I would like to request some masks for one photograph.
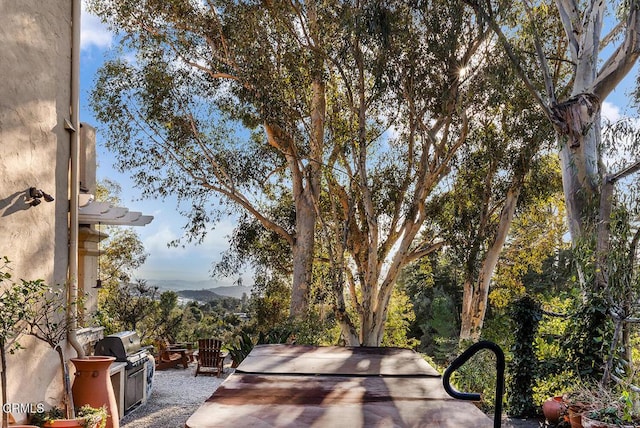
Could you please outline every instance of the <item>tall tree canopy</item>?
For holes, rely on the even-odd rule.
[[[464,144],[468,126],[467,111],[475,100],[466,89],[478,75],[481,62],[472,60],[483,45],[486,32],[453,1],[426,3],[418,12],[401,2],[331,3],[299,2],[169,1],[91,0],[92,9],[122,35],[122,49],[135,55],[107,62],[101,70],[93,97],[99,120],[107,124],[107,146],[118,154],[121,168],[132,172],[147,196],[174,194],[191,205],[186,235],[197,240],[206,232],[206,225],[224,212],[215,208],[212,199],[217,194],[222,207],[244,210],[290,245],[292,257],[292,316],[305,314],[314,259],[316,228],[321,226],[324,251],[344,277],[331,281],[343,334],[349,343],[379,344],[395,278],[404,264],[438,247],[434,235],[425,233],[421,242],[415,240],[428,218],[424,203],[446,173],[454,152]],[[270,215],[282,200],[292,201],[295,222],[282,222]],[[347,317],[345,299],[356,308],[359,323]],[[461,79],[461,70],[472,71]]]
[[[486,65],[479,59],[487,52],[486,31],[467,15],[461,14],[458,2],[443,1],[426,3],[416,10],[405,6],[403,2],[366,5],[359,16],[344,16],[354,23],[342,26],[341,47],[329,62],[336,70],[331,98],[341,109],[328,109],[327,133],[336,144],[326,161],[325,182],[320,219],[321,251],[328,261],[326,284],[331,286],[335,299],[335,313],[348,342],[375,345],[381,341],[390,298],[401,269],[409,263],[440,248],[444,243],[435,224],[430,200],[440,193],[448,191],[442,180],[449,174],[457,152],[465,146],[472,120],[482,111],[486,98],[475,90],[482,85],[482,74]],[[352,313],[358,314],[359,326],[353,320]]]
[[[499,29],[493,16],[477,18],[457,0],[408,3],[402,1],[350,2],[260,2],[220,0],[90,0],[92,9],[120,35],[122,56],[107,62],[100,71],[92,102],[99,119],[106,124],[107,146],[117,154],[122,170],[131,172],[146,196],[175,195],[191,209],[185,210],[187,239],[202,240],[209,224],[229,212],[244,213],[239,239],[261,239],[259,260],[292,276],[290,315],[301,318],[307,312],[311,284],[319,284],[331,292],[335,315],[347,344],[380,345],[392,291],[402,267],[443,247],[446,235],[436,220],[442,214],[441,196],[456,189],[444,180],[466,160],[460,154],[482,146],[482,139],[494,141],[482,149],[493,157],[494,167],[485,177],[497,177],[505,186],[493,188],[495,205],[484,209],[502,215],[485,217],[500,226],[482,242],[492,249],[473,255],[474,268],[469,271],[468,308],[462,315],[483,319],[490,278],[516,209],[518,197],[544,140],[539,122],[528,128],[521,125],[536,114],[526,102],[512,102],[505,95],[505,83],[489,77],[501,68],[487,23]],[[268,248],[286,248],[287,263],[277,260]],[[481,329],[481,321],[466,330]],[[256,223],[269,232],[257,232]]]
[[[325,107],[323,65],[320,48],[331,43],[332,30],[322,27],[314,9],[288,3],[259,5],[251,2],[139,1],[96,1],[90,2],[92,9],[122,35],[122,48],[135,59],[117,59],[106,63],[100,72],[93,98],[99,120],[108,124],[108,147],[118,153],[121,170],[131,171],[145,195],[175,195],[191,207],[185,214],[190,220],[185,228],[188,239],[202,239],[209,223],[227,213],[211,200],[214,195],[219,197],[220,206],[248,212],[290,245],[294,256],[291,314],[302,315],[305,311],[311,272],[316,214],[314,202],[318,198],[322,155]],[[294,199],[295,217],[294,229],[270,217],[266,208],[284,198]]]

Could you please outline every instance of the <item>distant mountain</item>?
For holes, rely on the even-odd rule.
[[[241,299],[245,293],[248,298],[251,294],[251,287],[243,286],[223,286],[209,289],[209,291],[213,292],[216,294],[223,296],[233,297]]]
[[[245,292],[248,297],[251,293],[251,287],[235,285],[233,286],[221,286],[219,282],[213,279],[200,281],[174,280],[147,280],[148,285],[153,285],[158,286],[160,290],[187,291],[191,292],[195,291],[200,292],[205,291],[217,296],[210,299],[213,300],[222,296],[234,297],[240,299]],[[207,294],[205,293],[203,297]]]
[[[224,297],[209,290],[179,290],[175,292],[177,292],[178,296],[191,300],[195,300],[204,303],[212,301],[217,300]]]
[[[152,279],[146,281],[150,285],[154,285],[158,286],[162,289],[169,290],[175,290],[173,291],[182,290],[207,289],[219,287],[221,285],[218,281],[211,279],[199,281],[180,280],[176,279],[166,280],[158,280]]]

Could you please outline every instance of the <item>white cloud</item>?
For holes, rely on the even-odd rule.
[[[611,122],[615,122],[621,119],[622,116],[620,108],[612,103],[605,100],[602,104],[601,112],[601,116],[603,120],[607,120]]]
[[[232,232],[234,225],[229,221],[225,221],[216,225],[214,230],[209,230],[205,238],[201,244],[194,243],[190,244],[186,243],[184,247],[180,246],[176,247],[168,247],[167,244],[181,236],[183,230],[177,230],[176,224],[181,224],[177,220],[173,223],[168,223],[160,224],[153,231],[149,230],[150,234],[146,234],[142,230],[140,234],[146,252],[164,256],[181,257],[194,255],[194,253],[202,253],[206,254],[210,257],[226,250],[229,246],[227,238]],[[153,212],[156,216],[154,221],[158,221],[158,212]]]
[[[147,253],[163,257],[170,256],[177,257],[182,257],[186,251],[186,248],[178,247],[175,248],[167,246],[167,243],[178,238],[178,235],[173,231],[169,225],[165,224],[160,226],[151,234],[146,236],[142,236],[143,245]],[[153,220],[157,222],[157,217]],[[147,235],[142,233],[139,235]]]
[[[227,236],[231,235],[234,225],[230,219],[217,224],[215,229],[208,232],[206,237],[201,244],[187,244],[183,247],[168,247],[167,243],[181,236],[182,232],[176,224],[182,224],[175,218],[169,219],[163,223],[157,223],[154,227],[154,222],[158,222],[159,219],[157,215],[152,223],[138,232],[144,245],[145,252],[149,255],[145,263],[137,272],[137,277],[159,279],[180,279],[201,280],[209,278],[209,272],[213,263],[221,259],[221,253],[228,249]]]
[[[82,3],[81,28],[81,49],[85,49],[91,46],[94,46],[100,48],[107,48],[111,46],[113,35],[108,29],[106,25],[101,22],[96,16],[89,14],[86,10],[86,3],[84,0]]]

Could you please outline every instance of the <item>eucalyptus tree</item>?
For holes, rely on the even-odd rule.
[[[579,317],[582,321],[575,327],[576,339],[571,342],[575,347],[580,373],[592,376],[599,374],[604,366],[605,350],[601,348],[612,335],[610,317],[616,318],[615,308],[608,301],[612,293],[610,250],[612,237],[610,225],[615,197],[614,185],[640,167],[639,161],[611,173],[602,162],[610,153],[602,143],[601,108],[606,98],[632,69],[640,54],[640,1],[558,0],[552,5],[547,2],[525,0],[521,2],[467,2],[474,10],[477,17],[490,25],[510,58],[513,68],[553,127],[561,163],[563,186],[569,229],[578,264],[578,269],[585,302]],[[526,34],[534,48],[523,49],[514,42],[513,34]]]
[[[620,374],[625,374],[638,385],[632,375],[638,364],[634,359],[634,349],[633,338],[637,333],[640,320],[640,272],[638,268],[638,245],[640,241],[640,219],[638,215],[640,211],[638,192],[640,181],[638,176],[628,177],[640,168],[640,164],[629,165],[628,159],[636,157],[640,135],[635,118],[626,118],[604,127],[603,138],[603,148],[614,155],[609,158],[609,168],[621,172],[611,176],[608,184],[611,201],[611,210],[608,225],[608,237],[606,258],[600,258],[602,265],[606,270],[606,299],[613,324],[613,330],[607,354],[607,358],[603,374],[603,383],[612,379],[620,382]],[[636,92],[635,99],[639,98]]]
[[[446,231],[447,241],[451,245],[449,251],[462,267],[463,277],[460,340],[479,340],[489,304],[490,286],[496,283],[495,270],[504,259],[500,257],[513,245],[512,228],[513,223],[555,191],[559,190],[559,173],[548,156],[532,153],[522,149],[522,144],[531,143],[510,137],[511,146],[503,148],[503,156],[497,156],[496,140],[492,141],[494,153],[488,154],[492,145],[478,147],[477,151],[466,154],[464,163],[460,165],[453,192],[443,200],[445,208],[442,226]],[[542,232],[529,222],[528,227],[539,233],[551,235],[550,231]],[[512,163],[511,156],[520,160]]]
[[[543,162],[548,165],[547,180],[539,180],[537,184],[546,187],[543,192],[529,192],[533,186],[523,189],[525,193],[524,198],[532,198],[521,209],[515,218],[493,279],[493,288],[489,297],[492,306],[497,309],[504,308],[525,294],[532,296],[556,296],[563,290],[567,290],[566,283],[570,281],[571,275],[566,272],[558,273],[563,266],[561,258],[570,245],[564,238],[567,232],[558,159],[548,154]]]
[[[282,2],[158,0],[91,0],[90,4],[93,11],[119,33],[124,57],[107,62],[101,69],[92,100],[99,120],[107,124],[107,147],[116,152],[121,170],[130,171],[146,196],[154,197],[172,194],[192,207],[182,213],[189,219],[184,232],[189,240],[202,240],[209,223],[237,210],[248,213],[290,245],[293,262],[293,285],[290,311],[293,316],[302,316],[306,310],[313,258],[316,217],[315,202],[319,195],[324,143],[325,91],[323,57],[318,53],[333,42],[328,20],[320,16],[315,3]],[[284,198],[292,199],[295,207],[295,221],[293,229],[269,216],[268,207]]]
[[[603,178],[607,173],[602,167],[600,110],[605,99],[631,70],[640,54],[638,34],[640,30],[639,2],[635,0],[607,2],[596,0],[582,1],[559,0],[552,6],[544,2],[468,2],[474,9],[479,19],[486,20],[498,36],[520,78],[554,129],[562,166],[563,182],[569,227],[574,245],[585,235],[593,232],[593,227],[598,223],[601,186],[608,183]],[[527,35],[533,44],[533,50],[521,50],[509,35],[518,33]],[[603,58],[602,51],[611,53]],[[610,33],[603,33],[609,27]]]
[[[514,218],[546,192],[552,192],[559,180],[553,180],[555,169],[547,157],[553,143],[550,126],[510,67],[509,59],[496,44],[495,38],[488,42],[492,54],[484,59],[484,76],[470,88],[483,103],[483,110],[471,120],[465,149],[457,153],[449,182],[452,190],[434,200],[433,204],[440,208],[436,218],[451,257],[458,263],[463,273],[460,340],[478,340],[481,334],[494,272],[508,237]]]
[[[327,110],[327,134],[335,143],[334,149],[328,152],[321,203],[320,227],[321,255],[326,259],[323,281],[330,286],[334,296],[335,314],[345,339],[349,344],[376,345],[381,343],[390,300],[398,276],[404,266],[441,248],[444,244],[435,225],[429,201],[448,189],[443,182],[458,151],[465,146],[470,121],[484,109],[486,100],[473,90],[475,82],[483,80],[484,64],[480,58],[490,49],[485,28],[461,10],[459,3],[454,1],[427,2],[414,10],[402,2],[371,3],[359,10],[349,10],[337,17],[342,33],[334,55],[327,62],[336,70],[328,96],[336,107]]]
[[[217,192],[226,208],[241,208],[291,248],[293,286],[290,313],[299,316],[306,310],[314,254],[324,255],[331,266],[325,279],[334,293],[336,314],[348,343],[379,344],[393,287],[401,267],[442,247],[428,202],[445,189],[441,183],[449,172],[458,149],[464,145],[470,128],[482,126],[468,119],[482,117],[492,97],[481,95],[487,89],[486,66],[480,57],[493,49],[481,21],[472,19],[453,1],[423,3],[416,10],[400,2],[310,4],[269,2],[262,4],[230,2],[148,1],[141,4],[123,0],[93,1],[94,9],[115,28],[123,30],[123,47],[137,53],[134,61],[110,61],[102,70],[94,98],[100,119],[109,124],[108,145],[119,153],[122,169],[130,169],[147,196],[174,194],[192,204],[186,233],[192,240],[201,238],[208,222],[224,212],[209,209],[210,192]],[[464,335],[479,334],[486,303],[489,281],[504,242],[529,165],[540,143],[533,126],[529,129],[535,140],[526,147],[522,135],[511,184],[507,188],[496,229],[488,236],[488,250],[471,258],[483,262],[470,271],[465,286]],[[283,200],[291,201],[291,216],[274,216]],[[316,247],[314,233],[319,221],[322,250]],[[246,131],[233,134],[239,126]]]
[[[453,1],[434,2],[418,12],[402,2],[349,3],[336,1],[324,3],[162,0],[92,0],[92,9],[122,35],[122,50],[136,54],[132,60],[111,60],[102,68],[93,97],[99,119],[108,125],[107,146],[116,152],[122,169],[131,171],[146,197],[173,194],[192,205],[186,230],[189,239],[201,239],[208,223],[234,208],[243,210],[290,245],[293,284],[290,311],[295,317],[305,313],[312,276],[316,226],[321,219],[324,250],[336,271],[348,274],[330,281],[343,334],[349,344],[379,344],[394,283],[401,266],[438,248],[432,233],[421,233],[425,240],[416,240],[429,218],[424,202],[446,174],[453,155],[465,142],[470,94],[464,89],[467,81],[481,76],[473,59],[483,45],[486,32]],[[284,200],[293,201],[294,227],[271,216],[269,208]],[[359,321],[350,318],[345,305],[354,307]],[[211,207],[213,195],[220,196],[220,210]],[[461,79],[460,71],[466,69],[476,71]]]

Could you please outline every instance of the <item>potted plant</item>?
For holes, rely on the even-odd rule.
[[[582,428],[582,414],[590,410],[594,407],[597,400],[594,394],[590,388],[582,385],[576,385],[573,390],[563,395],[563,399],[567,408],[565,416],[565,420],[570,423],[572,428]]]
[[[68,369],[65,360],[63,345],[68,331],[69,319],[66,313],[66,298],[61,290],[49,290],[43,294],[41,301],[39,302],[37,314],[29,320],[29,334],[46,343],[57,352],[62,375],[63,393],[63,402],[64,416],[71,419],[74,418],[74,412],[73,403],[71,397],[71,388]]]
[[[107,411],[105,407],[96,408],[86,405],[78,409],[76,413],[76,417],[71,419],[65,419],[65,410],[58,408],[53,408],[46,412],[34,414],[31,419],[31,423],[38,427],[49,428],[105,428],[107,419]]]
[[[29,423],[35,426],[40,427],[44,427],[47,422],[52,420],[64,418],[64,411],[61,409],[56,407],[46,411],[34,413],[30,415],[29,419]]]
[[[640,414],[635,407],[631,394],[628,389],[603,387],[600,383],[576,387],[574,391],[564,396],[569,409],[569,417],[572,427],[591,428],[632,428],[640,425]]]
[[[35,316],[34,305],[40,295],[47,289],[42,280],[13,282],[9,267],[10,260],[5,256],[0,263],[0,300],[0,352],[2,400],[3,409],[7,401],[6,352],[14,353],[20,346],[17,341],[27,323]],[[8,428],[8,412],[2,412],[2,428]]]
[[[601,407],[596,408],[583,414],[582,423],[584,428],[632,428],[640,426],[640,413],[635,409],[631,394],[628,390],[624,390],[620,394],[616,394],[615,391],[607,393],[607,400],[603,402]]]

